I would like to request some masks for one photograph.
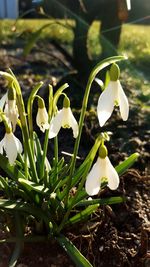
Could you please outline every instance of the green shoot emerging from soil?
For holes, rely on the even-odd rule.
[[[34,87],[27,101],[27,108],[25,105],[19,83],[17,79],[11,71],[7,72],[0,71],[0,76],[4,78],[8,81],[8,89],[0,101],[0,119],[1,125],[4,125],[5,133],[3,138],[0,142],[0,166],[6,174],[0,177],[0,189],[3,193],[3,197],[0,200],[0,209],[16,226],[16,238],[11,237],[0,242],[16,242],[16,246],[10,262],[9,266],[15,266],[24,243],[28,236],[28,240],[38,240],[38,233],[42,233],[44,241],[45,236],[56,239],[68,253],[77,266],[92,266],[89,262],[63,234],[64,229],[70,226],[86,220],[95,212],[100,205],[118,203],[124,201],[123,197],[114,197],[103,199],[98,197],[93,199],[87,197],[99,194],[101,188],[107,186],[112,190],[116,190],[119,185],[119,175],[122,175],[134,162],[139,157],[137,153],[133,154],[127,159],[115,168],[111,164],[106,146],[106,141],[111,141],[107,132],[101,132],[95,141],[93,146],[84,160],[80,165],[76,164],[84,120],[86,110],[91,86],[97,75],[102,70],[110,65],[109,80],[98,100],[97,113],[101,128],[110,117],[115,106],[119,106],[121,116],[124,121],[128,120],[129,108],[128,101],[119,81],[120,70],[116,62],[125,59],[123,56],[116,56],[104,60],[97,64],[90,74],[85,91],[79,122],[75,119],[71,109],[70,101],[66,93],[69,84],[62,85],[53,95],[53,89],[50,84],[48,88],[48,109],[47,109],[43,98],[38,94],[44,82],[41,82]],[[72,128],[75,141],[72,157],[69,162],[65,162],[64,158],[59,156],[58,137],[61,127],[66,128]],[[34,129],[33,110],[33,105],[36,101],[38,108],[36,119],[36,124],[40,129],[42,137],[40,139]],[[33,233],[26,235],[26,229],[31,227],[34,223],[34,230],[37,234],[35,237]],[[54,154],[48,149],[48,142],[54,142]],[[63,97],[63,106],[59,111],[57,107],[58,102],[61,97]],[[16,128],[21,136],[19,139],[15,136]],[[11,223],[6,226],[11,233]],[[96,163],[92,166],[98,153],[98,157]]]

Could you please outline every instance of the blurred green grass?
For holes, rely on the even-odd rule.
[[[6,41],[13,41],[17,39],[24,34],[30,34],[44,25],[51,22],[51,26],[44,29],[40,37],[43,40],[56,39],[54,40],[60,41],[64,44],[72,44],[73,38],[73,32],[74,22],[70,20],[18,20],[16,24],[16,31],[13,32],[14,26],[14,21],[8,20],[0,20],[0,38],[1,42],[5,40]],[[148,56],[150,56],[150,35],[147,33],[150,32],[150,26],[144,25],[138,25],[124,24],[122,28],[121,38],[120,40],[119,51],[126,54],[130,60],[142,60],[144,57],[144,60],[148,60]],[[100,22],[96,21],[92,25],[89,32],[89,46],[93,55],[98,55],[101,50],[99,40],[99,34]]]

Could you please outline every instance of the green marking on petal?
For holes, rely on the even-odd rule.
[[[114,103],[115,106],[119,106],[119,103],[116,99]]]
[[[108,178],[106,177],[102,177],[101,180],[101,184],[104,183],[108,183]]]
[[[65,124],[61,127],[66,128],[70,128],[70,125],[69,124]]]

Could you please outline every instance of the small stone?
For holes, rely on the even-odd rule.
[[[100,246],[99,249],[100,252],[102,252],[104,248],[104,246]]]
[[[39,257],[39,262],[43,262],[43,257]]]
[[[134,240],[134,242],[137,246],[138,245],[140,244],[140,240]]]

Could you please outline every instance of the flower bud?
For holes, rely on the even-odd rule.
[[[111,65],[110,72],[110,80],[113,81],[117,81],[119,78],[120,74],[120,70],[118,65],[114,63]]]
[[[103,144],[102,144],[99,149],[99,157],[103,159],[106,158],[107,154],[108,156],[108,151],[106,146]]]
[[[68,97],[66,96],[65,95],[63,102],[63,107],[66,108],[70,107],[70,101]]]

